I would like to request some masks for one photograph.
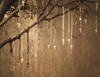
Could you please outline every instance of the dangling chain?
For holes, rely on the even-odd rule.
[[[80,23],[80,27],[79,30],[81,34],[82,31],[82,13],[81,15],[82,11],[82,7],[80,7],[80,14],[79,19]]]

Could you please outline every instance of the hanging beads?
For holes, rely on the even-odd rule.
[[[64,15],[65,11],[64,7],[62,7],[63,14],[62,19],[62,43],[64,46],[65,42],[64,31],[64,21],[65,23],[64,19]]]
[[[80,6],[80,14],[79,18],[80,24],[80,29],[79,27],[80,34],[82,31],[82,8]]]
[[[21,63],[21,36],[19,39],[19,60]]]
[[[37,53],[40,47],[40,35],[39,26],[40,28],[39,23],[36,31],[37,36],[36,34],[36,42],[34,55],[36,61],[37,59]]]
[[[73,12],[71,12],[71,43],[70,46],[72,50],[73,44]]]
[[[47,24],[48,36],[48,50],[50,47],[50,28],[51,24],[49,20],[48,19]],[[47,9],[47,14],[49,12],[50,6],[50,4]]]
[[[23,58],[23,43],[21,39],[21,35],[19,38],[19,59],[20,63],[23,63],[24,59]]]
[[[54,38],[53,43],[54,41],[54,46],[53,46],[55,51],[56,47],[56,31],[54,26],[53,26]]]
[[[13,50],[13,71],[15,71],[15,63],[16,59],[15,61],[16,57],[15,59],[16,55],[15,50],[15,43],[13,42],[14,47]]]
[[[23,57],[23,42],[21,41],[22,42],[21,45],[21,51],[20,55],[21,59],[20,60],[22,64],[24,60]]]
[[[29,67],[29,31],[27,31],[27,67]]]
[[[48,50],[50,47],[50,21],[48,21]]]
[[[96,3],[96,18],[95,23],[96,21],[96,26],[95,31],[97,35],[98,29],[98,19],[97,15],[98,7],[99,3],[97,1]]]
[[[12,43],[11,41],[9,47],[10,45],[10,76],[12,77],[13,73],[12,75],[13,69],[13,50]]]
[[[40,34],[41,36],[40,31],[40,22],[38,25],[38,51],[40,48]]]
[[[71,14],[69,10],[68,11],[68,43],[70,44],[71,41],[70,36],[70,31],[71,33],[70,29],[71,21],[69,20],[71,20],[70,16]]]

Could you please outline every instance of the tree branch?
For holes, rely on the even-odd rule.
[[[53,9],[54,7],[54,5],[52,9],[51,7],[52,10],[50,10],[48,14],[43,17],[39,19],[30,26],[28,27],[23,31],[17,35],[13,37],[6,40],[0,44],[0,48],[1,48],[8,43],[12,42],[18,39],[25,33],[29,31],[29,30],[40,22],[44,20],[51,20],[59,16],[63,15],[63,13],[59,14],[56,15],[52,17],[47,19],[46,17],[50,14]],[[74,7],[69,9],[69,11],[71,11],[77,8],[79,5],[78,5]],[[64,12],[67,13],[68,13],[68,11]]]
[[[7,21],[15,15],[19,10],[20,7],[20,9],[24,6],[23,2],[21,5],[17,7],[15,11],[10,14],[8,18],[4,20],[0,23],[0,27],[2,27],[6,22],[7,24]],[[25,4],[26,2],[26,0],[25,0]]]
[[[0,23],[4,17],[4,16],[6,12],[14,2],[18,1],[16,0],[4,0],[0,1]]]

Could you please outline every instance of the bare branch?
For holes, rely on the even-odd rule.
[[[19,12],[19,7],[21,9],[24,5],[25,2],[26,4],[26,0],[24,0],[24,4],[23,2],[20,6],[17,7],[15,11],[10,14],[12,15],[9,15],[9,17],[1,22],[0,25],[1,28],[6,22],[7,24],[7,21],[11,18],[18,12]]]
[[[54,5],[46,16],[42,17],[32,24],[32,25],[28,27],[23,31],[19,34],[13,37],[6,40],[0,44],[0,48],[1,48],[8,43],[12,42],[18,39],[25,33],[29,31],[29,30],[40,22],[44,20],[51,20],[59,16],[63,15],[63,13],[59,14],[56,15],[52,17],[47,19],[46,17],[49,15],[54,8]],[[69,9],[69,11],[71,11],[77,8],[79,5],[78,5],[74,7]],[[64,12],[67,13],[68,13],[68,11]],[[56,5],[55,4],[55,6],[56,6]]]

